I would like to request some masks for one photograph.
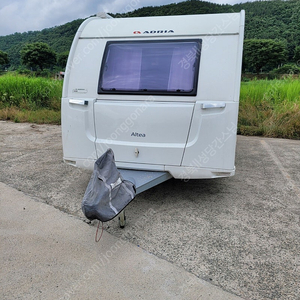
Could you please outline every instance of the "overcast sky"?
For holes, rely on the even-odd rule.
[[[150,6],[158,6],[166,4],[182,2],[183,1],[161,0],[86,0],[82,1],[74,0],[0,0],[0,36],[11,34],[17,32],[22,32],[39,30],[64,24],[79,18],[85,18],[98,12],[102,11],[116,13],[122,13],[134,10],[141,7]],[[210,2],[222,4],[232,4],[252,1],[254,0],[211,0]]]

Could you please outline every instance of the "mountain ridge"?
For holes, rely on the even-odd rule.
[[[275,39],[285,41],[289,52],[289,60],[291,60],[296,46],[300,46],[300,0],[272,0],[248,2],[234,5],[224,4],[218,4],[196,0],[189,0],[182,2],[158,6],[151,6],[140,8],[128,13],[120,14],[110,14],[114,17],[133,17],[156,16],[199,14],[222,13],[238,12],[244,9],[246,13],[245,40],[254,38],[261,39]],[[17,68],[20,64],[20,56],[19,52],[26,43],[41,42],[48,43],[51,48],[58,54],[65,52],[69,50],[76,31],[84,19],[77,19],[65,24],[37,31],[32,31],[20,33],[16,33],[4,36],[0,36],[0,50],[8,53],[10,60],[10,68]]]

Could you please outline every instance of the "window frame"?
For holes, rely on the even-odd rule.
[[[202,39],[198,38],[193,38],[191,39],[171,39],[161,40],[163,39],[157,40],[158,39],[152,40],[138,40],[140,41],[135,40],[117,41],[118,40],[112,41],[107,41],[105,47],[102,60],[99,77],[98,84],[98,94],[109,94],[140,95],[152,95],[175,96],[196,96],[197,94],[200,65],[202,45]],[[137,44],[146,43],[144,44],[151,43],[181,43],[184,42],[192,42],[197,43],[198,47],[196,54],[196,57],[194,62],[195,66],[194,76],[193,83],[193,89],[187,92],[183,91],[178,91],[146,90],[147,91],[141,90],[136,90],[138,91],[132,90],[103,90],[102,87],[103,75],[108,54],[109,46],[115,44]]]

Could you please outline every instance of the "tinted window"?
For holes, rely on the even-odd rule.
[[[98,93],[118,93],[141,94],[167,94],[190,95],[196,95],[197,83],[201,46],[201,40],[175,40],[163,42],[159,41],[125,42],[109,42],[107,43],[102,65],[99,82]]]

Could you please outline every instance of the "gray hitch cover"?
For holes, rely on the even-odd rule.
[[[89,182],[82,201],[82,211],[87,218],[91,220],[97,219],[103,222],[111,220],[123,210],[134,198],[136,193],[134,184],[132,182],[124,180],[121,176],[115,164],[113,149],[108,149],[95,163],[93,173]]]

